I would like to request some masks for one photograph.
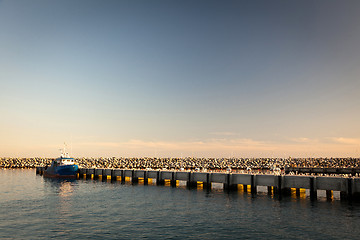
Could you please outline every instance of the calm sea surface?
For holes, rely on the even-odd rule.
[[[347,239],[360,239],[360,204],[350,204],[346,202],[334,201],[330,202],[324,201],[312,202],[308,199],[299,199],[288,197],[279,200],[265,194],[260,194],[252,197],[251,194],[237,192],[228,194],[219,189],[208,192],[198,189],[190,190],[180,187],[132,185],[130,183],[110,182],[94,180],[76,180],[72,181],[45,179],[41,176],[35,174],[35,170],[12,170],[0,169],[0,239],[161,239]]]

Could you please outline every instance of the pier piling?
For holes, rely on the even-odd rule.
[[[310,199],[312,200],[316,200],[317,198],[317,194],[316,179],[315,177],[310,177]]]
[[[131,180],[133,184],[135,184],[139,182],[139,178],[135,175],[135,170],[132,170],[131,175]]]

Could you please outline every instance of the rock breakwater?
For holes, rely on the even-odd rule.
[[[246,170],[255,169],[262,170],[283,169],[286,167],[299,167],[322,168],[360,168],[360,158],[195,158],[191,157],[183,158],[153,158],[149,157],[139,158],[74,158],[80,168],[107,168],[140,169],[158,169],[211,170],[224,170],[228,169],[237,170]],[[54,158],[36,158],[0,158],[0,166],[6,168],[32,168],[49,166]]]

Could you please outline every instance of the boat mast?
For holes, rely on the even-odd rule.
[[[61,157],[64,158],[68,158],[69,156],[69,155],[66,151],[66,144],[64,141],[64,145],[63,150],[61,154]]]

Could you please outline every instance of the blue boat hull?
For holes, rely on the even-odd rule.
[[[76,178],[76,177],[78,170],[78,165],[63,165],[54,167],[52,166],[47,168],[44,172],[44,177],[57,178]]]

